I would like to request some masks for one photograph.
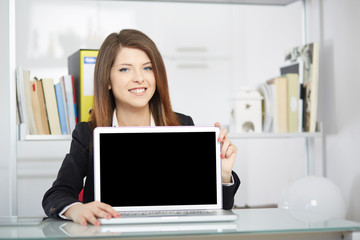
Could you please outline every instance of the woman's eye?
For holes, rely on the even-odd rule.
[[[122,68],[118,71],[122,72],[126,72],[130,70],[127,68]]]
[[[152,67],[148,66],[150,67],[145,67],[144,70],[147,71],[151,71],[152,69]]]

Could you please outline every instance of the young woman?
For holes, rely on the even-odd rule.
[[[45,193],[42,204],[45,212],[49,217],[70,219],[83,225],[90,223],[94,225],[100,225],[98,218],[104,218],[121,217],[109,204],[94,201],[94,189],[92,134],[94,128],[101,126],[163,126],[194,125],[192,118],[182,114],[173,112],[170,101],[166,71],[161,55],[153,41],[140,31],[130,29],[110,34],[103,43],[99,51],[95,67],[94,80],[94,103],[89,122],[82,122],[78,124],[72,134],[72,141],[70,151],[65,158],[52,187]],[[240,184],[240,180],[232,170],[236,156],[237,150],[236,146],[232,145],[228,138],[226,129],[221,129],[219,136],[219,142],[221,142],[223,193],[223,209],[232,209],[235,194]],[[82,203],[78,199],[78,194],[84,189]],[[194,178],[194,184],[198,184],[201,189],[201,180]],[[214,125],[220,128],[220,123]],[[127,149],[119,149],[119,152]]]

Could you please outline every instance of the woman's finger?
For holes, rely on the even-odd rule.
[[[228,152],[229,148],[231,145],[231,143],[229,139],[224,139],[222,143],[221,152],[221,157],[224,158],[224,157],[227,158],[230,156]]]
[[[73,219],[73,221],[83,226],[86,226],[87,225],[87,221],[85,217],[81,216],[78,217],[80,218],[77,218]]]
[[[227,149],[225,156],[227,158],[229,158],[233,155],[237,153],[237,147],[230,142],[230,143]]]
[[[220,131],[218,139],[218,140],[221,144],[227,137],[227,130],[226,128],[222,128]]]
[[[97,216],[100,217],[105,218],[109,218],[113,217],[115,218],[120,217],[120,214],[111,206],[107,204],[103,203],[99,203],[99,206],[98,206],[101,211],[102,211],[101,216]]]
[[[99,226],[100,224],[100,222],[96,216],[95,218],[95,215],[91,212],[90,211],[86,213],[84,217],[86,218],[87,222],[88,222],[93,225],[95,226]]]

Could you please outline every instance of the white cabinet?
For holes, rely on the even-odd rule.
[[[300,178],[306,175],[324,175],[325,159],[323,146],[324,142],[324,137],[323,132],[309,133],[253,133],[233,134],[230,132],[229,136],[234,144],[238,147],[238,154],[234,169],[241,177],[242,183],[238,193],[235,198],[235,205],[242,207],[245,206],[255,207],[266,206],[273,206],[277,204],[281,193],[285,187]]]
[[[50,138],[47,140],[35,140],[17,141],[17,180],[18,186],[17,190],[18,202],[18,214],[21,216],[40,216],[44,215],[41,203],[44,194],[51,186],[55,179],[65,156],[70,151],[70,142],[69,138],[61,140],[55,140]]]

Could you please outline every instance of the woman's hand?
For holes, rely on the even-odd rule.
[[[221,129],[220,132],[218,140],[221,144],[221,148],[222,168],[222,179],[223,183],[230,183],[231,179],[232,169],[235,162],[237,151],[237,147],[231,143],[231,142],[227,137],[227,129],[225,128],[222,129],[220,123],[215,123],[215,127],[219,127]]]
[[[113,217],[115,218],[120,217],[119,213],[113,209],[110,205],[97,201],[96,201],[84,204],[75,204],[65,211],[64,216],[71,220],[84,226],[86,226],[88,222],[95,226],[101,225],[100,224],[100,220],[99,222],[98,218],[105,218],[109,219]]]

